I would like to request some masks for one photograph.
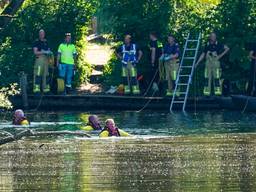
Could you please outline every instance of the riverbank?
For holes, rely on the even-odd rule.
[[[40,96],[28,95],[28,109],[56,110],[105,110],[134,110],[138,111],[142,109],[161,110],[169,110],[170,105],[171,101],[171,97],[153,97],[131,96],[105,95],[48,95]],[[189,98],[187,104],[187,110],[208,110],[221,109],[222,107],[219,103],[218,99],[214,97],[209,98],[207,97],[201,97],[197,98]],[[18,96],[10,98],[15,108],[23,108],[23,104],[22,97]],[[177,105],[173,108],[179,109],[181,105]]]

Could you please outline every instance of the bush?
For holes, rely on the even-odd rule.
[[[17,84],[12,84],[8,87],[4,87],[0,88],[0,109],[11,109],[13,107],[11,102],[9,100],[9,96],[11,96],[15,95],[19,93],[19,90],[17,88]]]
[[[17,82],[18,80],[17,74],[21,71],[25,71],[29,76],[30,82],[31,80],[33,64],[34,64],[32,50],[32,44],[38,37],[38,32],[41,28],[45,29],[50,47],[55,54],[57,54],[58,45],[63,41],[65,32],[71,32],[74,38],[73,40],[77,46],[79,55],[78,60],[79,76],[77,79],[78,83],[84,82],[90,73],[90,67],[83,59],[83,51],[85,50],[86,44],[85,36],[88,31],[89,22],[97,7],[97,0],[79,0],[75,1],[69,0],[27,0],[17,14],[17,18],[3,31],[0,38],[1,44],[0,50],[1,58],[0,62],[1,76],[1,84],[7,85],[11,82]]]
[[[243,1],[239,0],[176,0],[172,1],[168,0],[156,1],[143,0],[138,3],[134,0],[127,0],[123,1],[119,0],[102,0],[98,14],[102,22],[107,25],[101,24],[101,30],[109,33],[113,33],[116,40],[118,41],[122,40],[124,34],[129,33],[133,35],[136,41],[143,49],[144,55],[142,63],[139,67],[143,73],[147,73],[149,60],[148,53],[148,33],[152,30],[159,32],[161,41],[166,42],[166,35],[170,32],[176,36],[178,43],[182,46],[184,43],[184,39],[188,32],[197,33],[202,31],[203,37],[203,45],[206,43],[209,33],[213,31],[217,32],[220,42],[227,44],[231,49],[228,55],[221,61],[223,62],[224,78],[229,80],[241,87],[247,79],[249,72],[249,67],[248,52],[251,43],[256,41],[255,31],[256,29],[256,23],[254,19],[256,15],[256,6],[254,0]],[[116,64],[110,64],[108,70],[113,72],[113,77],[107,72],[108,79],[115,80],[117,75],[115,71]],[[198,82],[203,82],[203,72],[201,68],[197,73],[197,87],[199,86]],[[114,58],[110,61],[117,62]],[[115,67],[112,70],[111,66]]]

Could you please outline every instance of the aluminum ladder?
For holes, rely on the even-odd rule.
[[[182,105],[182,109],[184,113],[185,112],[190,86],[192,83],[192,79],[199,50],[200,46],[201,38],[201,33],[199,33],[194,39],[190,33],[187,36],[181,61],[177,76],[176,83],[171,103],[170,108],[170,112],[172,112],[174,107],[174,105]]]

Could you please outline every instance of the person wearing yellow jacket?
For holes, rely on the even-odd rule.
[[[81,127],[81,130],[88,131],[93,131],[102,130],[101,123],[98,117],[99,116],[94,115],[90,115],[88,118],[88,122],[86,126]]]
[[[25,115],[23,111],[24,110],[19,109],[14,112],[13,121],[13,125],[18,125],[25,126],[30,124]]]
[[[130,134],[116,127],[115,123],[113,119],[108,119],[107,118],[105,127],[99,135],[100,138],[109,137],[127,137],[131,136]]]

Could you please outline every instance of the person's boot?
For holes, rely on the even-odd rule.
[[[173,95],[173,91],[171,91],[168,89],[167,88],[166,96],[168,97],[172,97]]]
[[[45,85],[47,86],[43,89],[43,93],[49,95],[50,93],[50,86],[49,85]]]
[[[139,87],[137,86],[132,86],[132,90],[134,95],[139,95],[140,93]]]
[[[221,96],[222,94],[221,87],[216,87],[215,90],[215,95],[217,96]]]
[[[37,96],[41,94],[40,89],[40,85],[34,85],[33,89],[33,93]]]
[[[124,94],[127,95],[131,94],[131,91],[129,86],[127,85],[125,86],[124,87]]]
[[[204,91],[203,92],[204,96],[210,97],[211,92],[208,86],[206,87],[204,87]]]

